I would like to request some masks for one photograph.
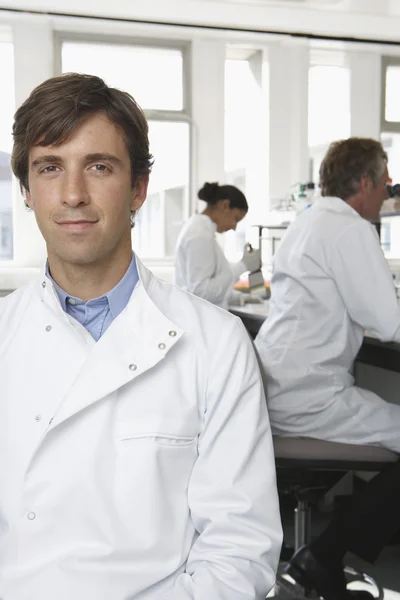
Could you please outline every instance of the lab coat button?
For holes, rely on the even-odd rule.
[[[49,326],[46,326],[45,330],[47,331],[45,332],[50,332],[52,330],[52,326],[51,325],[47,325]]]
[[[36,514],[33,512],[29,512],[27,516],[28,520],[32,520],[31,521],[35,519],[36,518]]]
[[[35,418],[36,421],[39,422],[41,421],[41,415],[36,415]]]
[[[158,343],[158,348],[162,350],[166,348],[166,345],[164,343],[160,343],[159,345]]]
[[[174,337],[178,334],[177,333],[175,330],[171,330],[170,332],[169,330],[169,336]]]
[[[42,285],[43,289],[44,288],[46,287],[46,283],[44,280],[41,285]]]
[[[132,371],[136,371],[137,369],[137,365],[135,364],[131,364],[130,363],[129,368]]]

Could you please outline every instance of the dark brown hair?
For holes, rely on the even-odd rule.
[[[211,183],[206,182],[202,188],[198,191],[198,198],[205,201],[208,206],[215,206],[220,200],[229,200],[229,205],[231,209],[236,208],[248,212],[248,204],[244,194],[236,187],[232,185],[224,185],[220,186],[217,182]]]
[[[132,186],[133,187],[137,178],[151,173],[152,157],[149,152],[148,125],[143,112],[134,99],[126,92],[107,86],[101,78],[91,75],[69,73],[45,81],[33,90],[29,97],[20,107],[15,114],[13,128],[14,143],[11,161],[12,169],[20,184],[21,191],[29,191],[28,164],[29,149],[36,145],[44,146],[60,144],[70,136],[85,118],[97,112],[103,112],[113,122],[123,130],[130,158]]]
[[[323,160],[319,171],[321,191],[321,196],[334,196],[345,199],[358,192],[361,177],[366,175],[370,177],[375,187],[386,169],[388,157],[381,143],[375,139],[353,137],[343,140],[332,142]]]

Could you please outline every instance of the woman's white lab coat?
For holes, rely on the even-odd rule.
[[[400,452],[400,406],[387,403],[373,393],[355,386],[351,370],[366,330],[384,341],[400,341],[400,312],[390,271],[383,254],[375,228],[340,198],[324,198],[318,200],[314,206],[300,215],[287,231],[274,259],[269,315],[255,341],[265,371],[269,412],[273,432],[280,435],[307,436],[339,442],[378,445]]]
[[[236,318],[155,278],[139,263],[140,278],[128,305],[96,344],[81,325],[64,313],[49,279],[43,278],[0,301],[0,598],[7,600],[211,600],[262,599],[273,584],[281,540],[272,448],[263,390],[254,354],[241,324]]]
[[[243,272],[247,270],[243,262],[232,264],[228,262],[216,238],[217,225],[206,215],[196,213],[183,227],[178,238],[175,254],[175,282],[177,286],[214,304],[226,308],[233,290],[233,286]]]

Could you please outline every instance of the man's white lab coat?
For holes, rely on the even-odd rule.
[[[175,282],[179,287],[223,308],[227,308],[232,293],[234,284],[247,269],[242,261],[233,264],[229,263],[216,238],[217,225],[206,215],[196,214],[189,219],[180,232],[177,243],[175,254]]]
[[[366,329],[383,341],[400,341],[400,312],[390,271],[383,254],[375,228],[340,198],[323,197],[297,218],[287,231],[274,259],[270,306],[268,318],[261,328],[255,342],[265,371],[269,412],[273,432],[278,435],[305,436],[346,443],[378,445],[400,452],[400,406],[387,403],[371,392],[354,386],[352,368]]]
[[[127,306],[96,344],[80,324],[64,313],[49,279],[44,278],[4,298],[0,304],[0,599],[5,600],[245,600],[262,599],[273,584],[282,539],[276,491],[273,453],[263,389],[252,348],[241,323],[234,317],[158,279],[139,263],[140,280]]]

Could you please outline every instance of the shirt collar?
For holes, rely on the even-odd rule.
[[[75,304],[94,304],[106,300],[108,303],[112,316],[114,319],[124,310],[137,283],[139,278],[136,263],[135,257],[133,254],[131,262],[124,276],[114,288],[102,296],[90,300],[86,303],[80,299],[72,296],[59,287],[50,274],[48,262],[46,262],[46,275],[52,283],[60,300],[61,306],[65,312],[67,309],[67,303],[68,299],[73,300]]]

